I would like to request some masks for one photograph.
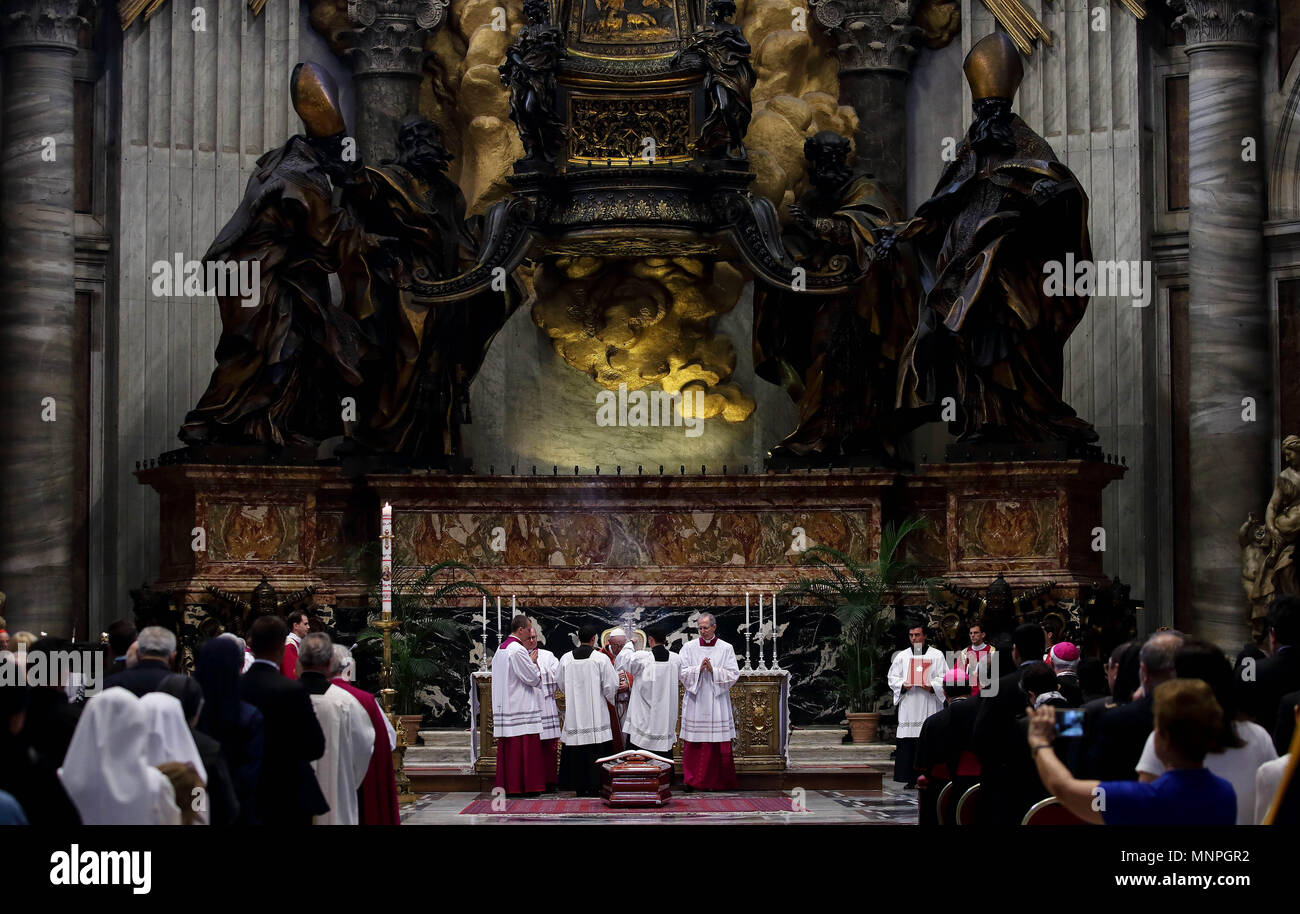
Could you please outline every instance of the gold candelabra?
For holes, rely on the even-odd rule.
[[[393,701],[396,691],[393,687],[393,672],[391,642],[392,633],[400,626],[400,622],[392,617],[388,612],[373,624],[383,635],[383,653],[380,682],[381,686],[380,695],[385,715],[390,719],[397,736],[397,742],[393,750],[393,757],[399,804],[414,802],[416,797],[411,788],[411,782],[404,770],[404,756],[409,745],[404,724],[393,709]]]

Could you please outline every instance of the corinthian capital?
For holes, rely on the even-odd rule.
[[[841,72],[848,70],[895,70],[908,73],[924,37],[921,29],[914,24],[923,0],[810,0],[817,19],[828,31],[836,43],[835,52],[841,64]]]
[[[1218,42],[1242,42],[1254,44],[1259,43],[1262,33],[1271,23],[1261,12],[1261,3],[1257,0],[1167,0],[1170,7],[1180,14],[1175,20],[1174,25],[1185,30],[1187,46]]]
[[[426,55],[425,40],[443,21],[450,0],[348,0],[347,16],[350,27],[339,35],[345,55],[353,61],[356,75],[381,74],[405,75],[418,78]]]
[[[5,0],[3,18],[4,47],[42,45],[75,51],[78,31],[89,23],[80,13],[84,4],[78,0]]]

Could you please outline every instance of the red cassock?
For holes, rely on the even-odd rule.
[[[731,790],[738,787],[731,742],[719,742],[683,742],[683,779],[688,786],[703,790]]]
[[[287,640],[281,666],[281,673],[291,679],[298,679],[297,663],[298,661],[298,646],[291,640]]]
[[[358,699],[366,710],[375,731],[375,743],[368,768],[358,792],[361,825],[399,825],[400,819],[391,745],[382,712],[376,699],[372,694],[355,687],[342,678],[334,678],[332,682]]]

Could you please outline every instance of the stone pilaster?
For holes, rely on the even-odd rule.
[[[1170,0],[1186,33],[1190,70],[1189,95],[1190,177],[1188,346],[1191,384],[1189,395],[1190,522],[1192,568],[1190,622],[1193,630],[1226,646],[1238,646],[1247,640],[1246,610],[1240,584],[1240,553],[1236,531],[1251,510],[1262,514],[1271,487],[1272,375],[1263,232],[1266,166],[1262,159],[1261,34],[1266,25],[1259,0]],[[1254,401],[1254,422],[1246,414],[1246,397]],[[1252,143],[1257,156],[1246,154]]]
[[[875,174],[901,201],[906,195],[906,86],[913,61],[923,41],[923,31],[913,23],[922,0],[811,0],[817,20],[828,29],[839,63],[840,101],[855,108],[860,122],[855,134],[856,172]]]
[[[344,54],[353,64],[356,89],[357,123],[354,128],[364,161],[374,164],[395,154],[398,124],[402,118],[418,112],[418,95],[427,38],[443,20],[449,0],[348,0],[348,20],[353,27],[339,35],[345,47]]]
[[[0,333],[0,587],[8,593],[6,615],[12,628],[68,634],[74,613],[79,614],[86,595],[73,592],[76,532],[87,518],[77,516],[74,488],[77,454],[77,423],[85,421],[73,388],[75,296],[73,96],[77,30],[86,23],[78,14],[79,0],[7,0],[2,19],[4,63],[0,167],[0,296],[3,305]]]

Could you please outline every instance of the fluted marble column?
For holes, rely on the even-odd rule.
[[[78,14],[78,0],[6,0],[2,20],[5,63],[0,158],[0,376],[0,588],[7,592],[6,616],[11,628],[67,634],[85,596],[72,593],[74,546],[78,526],[86,520],[77,516],[74,489],[76,459],[76,424],[85,420],[73,389],[75,293],[73,99],[73,69],[77,30],[86,23]]]
[[[357,123],[354,127],[363,161],[376,163],[395,154],[397,131],[401,118],[418,112],[418,97],[427,37],[442,22],[449,0],[348,0],[348,18],[353,28],[339,35],[345,46],[344,56],[353,63],[356,92]]]
[[[1189,352],[1191,597],[1190,620],[1193,630],[1226,646],[1238,646],[1247,640],[1246,608],[1240,584],[1240,553],[1236,532],[1250,511],[1262,513],[1271,486],[1272,377],[1262,224],[1265,217],[1265,162],[1243,160],[1244,142],[1252,139],[1258,152],[1262,146],[1260,36],[1264,27],[1259,0],[1170,0],[1186,33],[1189,62],[1190,209],[1188,346]],[[1243,419],[1245,397],[1255,402],[1255,422]]]
[[[906,198],[907,114],[907,80],[924,34],[914,23],[920,0],[814,0],[815,17],[829,30],[839,62],[840,102],[854,107],[860,122],[854,135],[857,173],[875,175],[901,200]]]

